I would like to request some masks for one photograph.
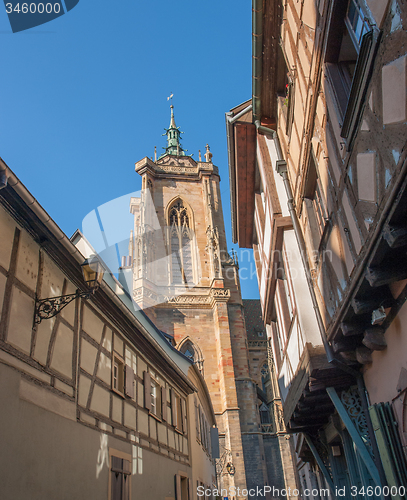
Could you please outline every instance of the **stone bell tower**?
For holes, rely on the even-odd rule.
[[[212,154],[206,145],[205,161],[196,161],[182,148],[180,138],[181,133],[175,122],[172,105],[170,125],[166,131],[167,145],[163,154],[154,161],[146,157],[135,164],[135,170],[142,178],[142,193],[140,198],[132,198],[130,210],[134,215],[134,228],[130,243],[130,256],[126,262],[132,269],[134,299],[160,329],[172,337],[177,348],[188,356],[192,357],[205,378],[211,397],[220,433],[221,455],[235,466],[235,475],[229,475],[224,469],[220,474],[222,487],[236,486],[242,488],[268,485],[264,461],[263,441],[256,436],[260,427],[255,383],[249,375],[247,340],[236,257],[228,255],[226,242],[220,190],[220,179],[218,169],[212,162]],[[236,499],[246,497],[237,495]]]

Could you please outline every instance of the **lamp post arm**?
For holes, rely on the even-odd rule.
[[[81,298],[88,299],[93,294],[95,290],[94,289],[89,291],[81,292],[78,290],[74,293],[60,296],[47,298],[43,299],[36,299],[35,304],[34,325],[40,324],[43,319],[49,319],[55,316],[64,308],[70,303],[77,298]]]

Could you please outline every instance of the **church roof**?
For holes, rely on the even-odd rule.
[[[244,310],[244,314],[246,326],[247,336],[248,341],[253,340],[259,340],[259,332],[265,341],[266,339],[265,329],[263,321],[260,300],[256,299],[243,299]]]

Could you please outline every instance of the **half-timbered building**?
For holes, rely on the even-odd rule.
[[[304,490],[327,484],[329,488],[357,486],[358,495],[361,488],[391,486],[406,485],[404,395],[407,388],[405,343],[407,335],[404,319],[406,312],[406,167],[407,108],[406,103],[406,3],[397,0],[275,1],[253,0],[253,99],[231,110],[226,116],[231,187],[233,236],[242,247],[254,247],[264,319],[270,339],[287,430],[295,434],[299,476]]]
[[[54,498],[125,500],[144,498],[172,500],[196,500],[197,485],[212,489],[216,486],[215,459],[218,455],[216,420],[206,384],[200,372],[187,356],[175,349],[162,333],[135,304],[120,283],[106,268],[102,277],[101,261],[78,230],[70,241],[1,159],[2,187],[0,194],[0,378],[1,409],[0,416],[0,498],[16,500]],[[86,279],[98,271],[99,284]]]

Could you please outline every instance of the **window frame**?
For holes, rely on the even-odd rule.
[[[109,448],[109,464],[108,487],[108,500],[131,500],[132,496],[131,486],[132,466],[132,457],[128,454],[115,449]],[[129,462],[129,472],[125,472],[123,468],[123,475],[128,476],[128,487],[127,498],[122,496],[122,498],[118,499],[114,498],[112,490],[113,485],[112,478],[112,473],[114,473],[113,466],[112,461],[113,463],[113,458],[117,458]]]
[[[305,205],[307,214],[309,231],[314,254],[312,261],[313,266],[317,267],[319,260],[321,251],[325,240],[325,236],[330,223],[327,206],[324,200],[322,187],[318,168],[318,164],[312,147],[311,147],[306,178],[303,191],[303,198]]]
[[[171,389],[171,413],[172,425],[175,431],[183,435],[187,435],[187,406],[183,397],[173,389]]]
[[[151,409],[149,410],[150,414],[161,421],[162,419],[162,387],[156,379],[151,375],[150,395],[151,399]]]
[[[123,397],[124,397],[125,393],[125,366],[124,359],[118,354],[114,351],[112,354],[112,379],[111,386],[113,391]],[[115,378],[115,369],[117,365],[118,374]],[[116,379],[118,382],[117,387],[115,381]]]
[[[337,0],[331,12],[329,29],[327,41],[327,49],[325,55],[325,74],[330,87],[341,131],[340,135],[345,141],[347,152],[352,147],[358,125],[360,121],[369,82],[381,32],[376,25],[373,18],[368,16],[364,6],[357,0],[348,0],[345,5]],[[341,63],[339,57],[344,37],[347,33],[357,55],[352,80],[350,84],[344,84],[344,80],[341,76]],[[358,40],[351,22],[348,17],[349,7],[352,4],[356,5],[357,14],[361,19],[360,12],[362,13],[364,26],[368,26],[369,30],[362,35]]]

